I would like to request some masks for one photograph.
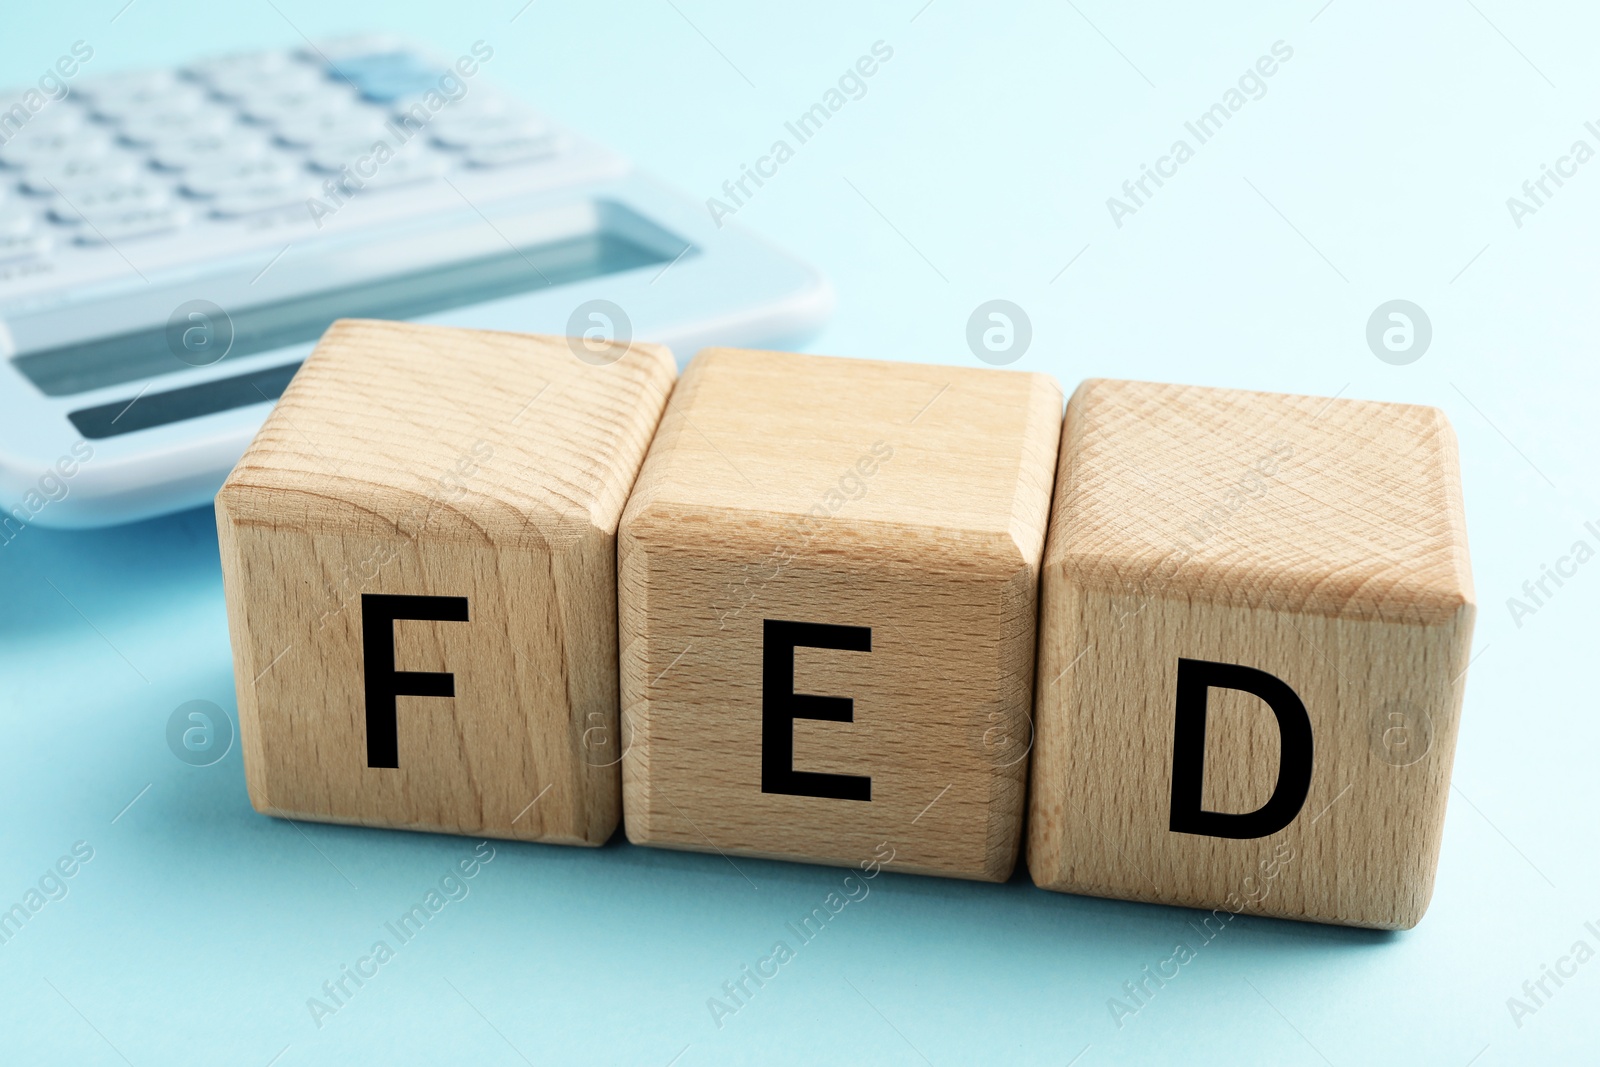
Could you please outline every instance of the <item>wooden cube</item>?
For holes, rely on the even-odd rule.
[[[589,845],[603,844],[616,827],[620,804],[614,531],[674,381],[674,359],[660,346],[616,347],[614,362],[577,358],[565,339],[372,321],[334,323],[305,363],[216,498],[216,507],[238,693],[240,732],[251,802],[262,813],[314,820]]]
[[[1028,853],[1031,876],[1045,888],[1216,909],[1215,925],[1243,912],[1379,928],[1412,927],[1429,904],[1439,850],[1474,612],[1455,440],[1444,414],[1432,408],[1132,382],[1088,381],[1068,403],[1043,579],[1037,694],[1038,733],[1031,789]]]
[[[1054,379],[1036,374],[734,350],[707,350],[692,361],[672,399],[623,518],[618,549],[626,827],[630,841],[657,846],[844,865],[875,861],[906,871],[1003,881],[1013,870],[1020,841],[1035,641],[1037,586],[1063,401]]]

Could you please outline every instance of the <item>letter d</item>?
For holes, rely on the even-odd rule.
[[[1312,775],[1313,740],[1311,726],[1304,704],[1290,686],[1267,672],[1240,665],[1179,658],[1178,670],[1169,830],[1174,832],[1231,839],[1249,839],[1269,836],[1283,829],[1298,815],[1308,794]],[[1202,795],[1208,691],[1214,687],[1250,693],[1266,702],[1277,718],[1280,744],[1279,772],[1274,791],[1265,804],[1253,812],[1233,814],[1202,809]]]

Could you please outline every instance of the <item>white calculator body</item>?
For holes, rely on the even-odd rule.
[[[0,542],[29,524],[72,528],[128,521],[208,502],[322,331],[338,317],[386,318],[515,331],[619,337],[669,344],[683,360],[704,344],[788,346],[815,332],[831,310],[832,291],[818,273],[731,225],[716,225],[701,204],[650,181],[621,158],[491,88],[494,51],[481,43],[451,60],[388,40],[363,40],[229,57],[173,70],[73,79],[68,95],[0,122]]]

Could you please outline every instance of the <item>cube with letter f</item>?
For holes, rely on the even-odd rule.
[[[614,832],[620,813],[614,538],[622,509],[674,380],[673,358],[660,346],[617,346],[610,361],[581,360],[563,339],[386,322],[342,321],[325,334],[219,493],[216,508],[239,702],[240,730],[250,800],[263,813],[315,820],[590,845],[600,845]]]

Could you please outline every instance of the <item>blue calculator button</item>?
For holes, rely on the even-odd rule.
[[[355,85],[363,99],[373,103],[386,103],[436,87],[441,72],[427,66],[415,55],[407,52],[383,52],[349,57],[338,60],[338,71]]]

